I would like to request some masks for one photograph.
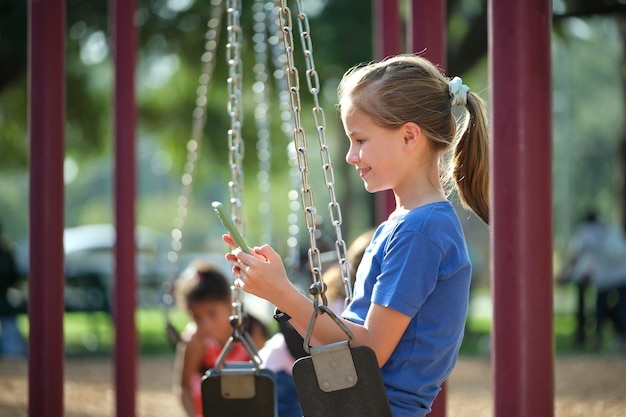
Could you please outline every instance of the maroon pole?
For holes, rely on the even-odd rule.
[[[377,59],[381,59],[387,56],[397,54],[401,52],[401,43],[402,23],[399,10],[399,0],[374,0],[373,8],[374,14],[374,52]]]
[[[61,0],[29,1],[29,50],[28,73],[30,155],[29,250],[29,296],[28,303],[29,323],[28,388],[28,416],[37,417],[42,416],[63,417],[63,388],[64,356],[63,333],[64,295],[64,254],[63,243],[64,221],[64,184],[63,180],[65,108],[65,1]]]
[[[446,6],[444,0],[411,0],[410,18],[407,24],[407,48],[408,52],[417,53],[434,63],[444,70],[446,65]],[[446,405],[447,393],[445,381],[432,406],[432,410],[428,417],[445,417],[446,413]]]
[[[423,52],[423,56],[442,68],[446,67],[446,5],[444,0],[411,0],[411,8],[410,19],[407,25],[407,39],[408,51],[416,53]]]
[[[492,180],[492,289],[494,308],[492,343],[492,384],[494,391],[494,416],[502,417],[553,416],[553,367],[554,363],[552,287],[551,121],[551,0],[517,0],[501,1],[489,0],[489,47],[490,59],[492,138],[491,176]]]
[[[135,321],[136,298],[135,237],[135,198],[136,188],[135,155],[135,136],[136,120],[135,95],[136,30],[134,24],[135,0],[113,0],[114,57],[115,77],[114,100],[115,165],[114,174],[115,200],[114,204],[116,233],[115,257],[114,304],[114,315],[116,334],[114,354],[115,366],[116,408],[117,416],[132,417],[136,414],[137,340]]]
[[[373,0],[374,24],[374,54],[377,59],[382,59],[388,56],[395,55],[401,52],[402,48],[401,44],[402,22],[400,15],[398,0]],[[386,191],[375,195],[375,218],[379,221],[386,219],[395,208],[395,201],[392,191]]]

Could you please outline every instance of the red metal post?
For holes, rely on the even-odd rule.
[[[408,52],[418,53],[423,52],[421,55],[437,65],[444,71],[446,64],[446,5],[444,0],[411,0],[410,18],[407,24],[407,48]],[[432,410],[429,416],[434,417],[445,417],[446,413],[446,403],[447,395],[446,384],[444,383],[440,392],[433,403]]]
[[[63,417],[63,388],[64,356],[63,333],[64,295],[64,254],[63,243],[64,221],[64,193],[63,168],[65,145],[65,1],[61,0],[29,1],[29,46],[28,75],[30,156],[29,249],[29,294],[28,311],[29,315],[28,394],[28,416],[37,417],[42,416]]]
[[[377,59],[381,59],[387,56],[400,53],[402,49],[401,44],[402,22],[399,9],[399,0],[374,0],[373,10],[374,14],[373,20],[375,25],[374,30],[374,52]]]
[[[411,4],[410,19],[407,23],[407,51],[416,53],[425,52],[421,55],[428,59],[442,68],[446,67],[446,4],[444,0],[412,0]]]
[[[374,25],[374,54],[376,59],[382,59],[388,56],[395,55],[402,51],[401,41],[402,25],[398,0],[374,0],[373,9],[374,15],[373,19]],[[375,217],[379,222],[385,220],[395,208],[395,202],[393,194],[390,190],[375,195]]]
[[[114,297],[114,315],[116,334],[114,354],[115,368],[116,408],[117,416],[132,417],[136,412],[137,349],[137,338],[135,322],[136,297],[135,234],[135,205],[136,183],[135,142],[136,118],[135,95],[136,31],[134,23],[136,5],[134,0],[114,0],[112,4],[113,8],[114,66],[115,78],[114,99],[115,168],[114,172],[115,202],[114,206],[116,231]]]
[[[492,377],[494,393],[494,416],[502,417],[554,416],[553,392],[554,361],[552,287],[551,120],[551,0],[489,0],[489,35],[492,135],[491,159],[492,197],[492,289],[494,308],[492,343]]]
[[[408,52],[418,53],[423,52],[421,55],[437,65],[443,70],[446,65],[446,5],[444,0],[411,0],[410,18],[407,24],[407,48]],[[432,410],[428,417],[445,417],[446,413],[446,401],[447,395],[446,384],[444,383],[440,392],[433,403]]]

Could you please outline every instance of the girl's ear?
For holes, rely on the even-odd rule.
[[[421,142],[423,135],[420,127],[416,123],[410,122],[406,122],[402,127],[403,131],[404,139],[405,150],[412,151]]]

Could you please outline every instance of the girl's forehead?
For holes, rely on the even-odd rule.
[[[361,130],[366,126],[370,126],[374,123],[370,116],[355,107],[351,107],[347,109],[344,114],[342,111],[342,120],[346,131],[352,133],[352,132],[356,133],[357,131]]]

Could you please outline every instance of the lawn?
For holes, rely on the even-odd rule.
[[[71,312],[64,315],[64,337],[67,356],[100,355],[107,355],[112,351],[114,344],[114,328],[109,314],[101,312],[89,313]],[[461,350],[461,355],[487,355],[490,348],[491,316],[491,303],[488,289],[473,290],[465,337]],[[554,320],[554,330],[556,354],[564,354],[592,352],[591,348],[575,346],[572,342],[576,323],[572,314],[574,291],[568,287],[556,287],[555,291],[554,304],[555,309]],[[171,353],[173,349],[166,336],[166,324],[164,311],[157,307],[137,310],[136,323],[138,334],[139,350],[141,354],[150,354]],[[171,313],[171,321],[178,330],[182,329],[188,318],[181,312],[176,310]],[[20,327],[26,335],[28,331],[28,320],[26,315],[19,315],[18,322]],[[607,332],[607,342],[611,341],[611,332]],[[610,343],[606,343],[606,349],[610,349]],[[589,333],[593,332],[593,328],[589,328]]]

